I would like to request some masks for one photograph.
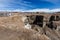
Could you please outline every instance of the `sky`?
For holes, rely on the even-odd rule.
[[[20,11],[24,10],[22,11],[28,11],[26,10],[31,11],[47,11],[45,10],[50,11],[57,11],[55,10],[60,11],[60,0],[0,0],[0,10],[9,10]]]

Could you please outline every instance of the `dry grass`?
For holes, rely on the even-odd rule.
[[[8,28],[0,27],[0,40],[48,40],[48,39],[45,35],[41,35],[39,34],[35,31],[22,28],[18,30],[12,30]]]
[[[45,35],[41,35],[35,31],[34,30],[26,29],[24,28],[24,24],[22,20],[21,21],[22,16],[12,16],[10,17],[0,17],[0,40],[48,40],[48,37]],[[16,29],[17,29],[17,30],[16,31]]]
[[[22,27],[23,29],[24,24],[22,20],[21,19],[22,17],[17,15],[17,16],[5,17],[0,17],[0,26],[2,26],[8,28],[15,29],[13,28],[18,29]]]

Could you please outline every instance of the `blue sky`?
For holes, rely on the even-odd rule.
[[[60,9],[60,0],[0,0],[0,10],[26,10],[39,9],[54,9],[52,10],[56,9]]]

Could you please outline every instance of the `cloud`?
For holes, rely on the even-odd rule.
[[[0,0],[0,10],[4,10],[4,11],[18,11],[19,12],[19,11],[22,11],[22,12],[55,12],[55,11],[60,11],[60,9],[52,9],[51,11],[50,9],[40,9],[40,7],[42,7],[45,8],[46,6],[50,8],[51,6],[48,3],[46,5],[41,5],[41,3],[40,2],[38,3],[37,1],[36,4],[34,4],[34,1],[32,5],[32,2],[29,1],[19,0],[17,1],[17,0]],[[43,0],[43,1],[48,1],[48,2],[56,3],[56,2],[58,3],[59,2],[59,0]],[[42,2],[42,4],[46,4]],[[37,2],[39,5],[37,5]],[[36,9],[34,9],[34,6]],[[31,9],[31,10],[28,10],[28,9]],[[39,9],[37,9],[38,7]],[[57,7],[55,6],[55,7]],[[40,3],[40,4],[39,3]],[[48,6],[47,5],[48,5]],[[54,7],[54,6],[53,6]]]
[[[44,12],[51,13],[56,12],[60,12],[60,8],[56,8],[58,9],[36,9],[26,10],[22,9],[10,10],[0,10],[0,11],[5,12]]]
[[[19,9],[17,8],[22,9],[32,8],[34,7],[29,4],[32,3],[27,1],[21,0],[16,1],[18,0],[0,0],[0,10],[4,10],[7,9],[5,10],[10,9]]]
[[[59,0],[44,0],[42,1],[47,1],[55,4],[59,3]]]
[[[32,7],[32,5],[30,5],[31,2],[21,0],[19,1],[15,2],[17,1],[12,1],[13,4],[17,4],[18,6],[18,3],[20,7],[21,6]]]
[[[0,10],[1,11],[13,12],[50,12],[48,13],[56,12],[60,12],[60,8],[56,8],[58,9],[36,9],[26,10],[22,9],[10,10]]]
[[[60,9],[50,9],[52,10],[48,9],[32,9],[34,10],[29,10],[25,12],[60,12]]]
[[[18,10],[14,10],[12,11],[19,12],[60,12],[60,9],[50,9],[52,10],[48,9],[38,9],[26,10],[20,10],[16,9]]]

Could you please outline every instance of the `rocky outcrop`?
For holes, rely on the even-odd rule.
[[[41,13],[43,14],[40,13],[36,14],[38,13],[33,14],[33,13],[26,14],[28,13],[23,14],[17,13],[19,14],[16,13],[14,14],[13,14],[9,16],[3,17],[5,16],[0,17],[0,40],[60,40],[60,14],[47,14]]]
[[[46,35],[50,40],[60,40],[60,34],[59,33],[60,33],[60,31],[59,31],[60,29],[59,30],[60,26],[59,25],[60,25],[60,23],[56,23],[60,21],[60,16],[56,14],[52,14],[50,16],[46,17],[47,15],[45,14],[45,15],[42,14],[42,15],[40,14],[40,15],[27,15],[26,17],[27,17],[27,20],[28,20],[27,25],[29,23],[31,25],[31,28],[30,29],[37,31],[37,33],[43,34]],[[59,24],[58,26],[57,24]],[[45,16],[46,15],[46,16]],[[57,30],[58,29],[58,30]]]

